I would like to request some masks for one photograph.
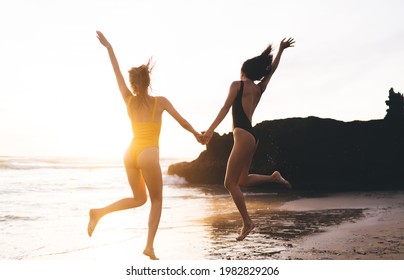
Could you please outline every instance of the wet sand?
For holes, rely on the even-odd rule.
[[[243,242],[235,242],[231,240],[237,235],[234,230],[239,224],[235,217],[227,217],[217,218],[213,225],[213,245],[210,251],[210,257],[214,259],[242,259],[315,260],[319,259],[334,260],[404,260],[404,193],[387,192],[385,193],[350,193],[327,195],[315,198],[304,198],[287,202],[278,207],[263,209],[262,202],[256,201],[251,204],[252,216],[258,228]]]
[[[292,202],[285,205],[280,209],[285,209],[306,210],[316,206],[318,209],[342,207],[343,208],[362,209],[363,215],[360,219],[346,220],[342,223],[338,225],[328,227],[322,233],[318,234],[309,235],[297,240],[296,244],[290,250],[284,251],[276,256],[277,259],[303,259],[307,260],[324,259],[349,260],[404,260],[404,199],[403,194],[391,193],[372,193],[366,194],[339,195],[334,197],[324,198],[319,201],[310,199]]]
[[[155,250],[160,260],[300,260],[337,259],[350,260],[362,259],[369,260],[404,260],[404,192],[372,192],[370,193],[356,193],[326,194],[315,197],[278,197],[272,194],[264,195],[246,194],[247,204],[256,227],[244,241],[236,242],[241,225],[241,220],[229,196],[225,193],[193,201],[190,199],[183,209],[165,207],[162,222],[156,239]],[[146,236],[146,228],[129,230],[126,235],[104,244],[99,240],[108,236],[100,230],[92,239],[88,239],[88,248],[51,255],[39,256],[35,259],[73,259],[94,260],[123,259],[128,260],[139,259],[144,260],[148,258],[141,254]],[[83,218],[83,229],[87,221]]]

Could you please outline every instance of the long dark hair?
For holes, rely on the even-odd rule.
[[[247,60],[243,63],[241,70],[247,78],[248,78],[254,81],[260,80],[265,76],[271,72],[271,66],[273,57],[271,53],[272,51],[272,45],[269,45],[260,55]]]

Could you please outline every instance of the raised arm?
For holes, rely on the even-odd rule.
[[[272,76],[276,70],[278,66],[283,52],[286,48],[293,47],[295,42],[293,38],[289,38],[289,39],[284,38],[280,43],[279,49],[277,54],[271,65],[271,69],[270,73],[265,76],[258,85],[261,89],[261,92],[264,92]]]
[[[97,37],[102,45],[108,50],[109,57],[113,68],[118,85],[120,91],[123,98],[126,104],[128,102],[129,98],[132,94],[130,90],[128,88],[126,84],[120,69],[117,59],[115,55],[112,47],[108,40],[105,37],[100,31],[96,31],[97,35]]]
[[[166,111],[186,130],[192,133],[196,139],[200,142],[202,141],[202,135],[194,129],[190,123],[185,119],[181,116],[168,99],[164,97],[159,97],[162,101],[163,106]]]
[[[232,105],[233,104],[240,86],[239,82],[233,82],[230,87],[228,96],[224,104],[220,110],[217,116],[209,128],[204,134],[204,139],[203,144],[207,144],[210,140],[212,136],[214,131],[217,127],[223,120],[227,114]]]

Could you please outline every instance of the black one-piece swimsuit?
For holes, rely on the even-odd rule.
[[[244,83],[245,82],[241,81],[240,89],[239,90],[232,106],[233,125],[233,129],[238,128],[245,130],[251,134],[254,138],[257,143],[258,139],[253,130],[251,122],[248,118],[243,108],[242,102],[243,92],[243,87]]]

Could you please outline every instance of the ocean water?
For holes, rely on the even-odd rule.
[[[122,160],[82,158],[46,158],[0,157],[0,260],[61,259],[81,259],[85,260],[112,259],[137,259],[146,258],[141,254],[147,238],[147,226],[150,204],[134,209],[113,213],[101,219],[91,239],[87,236],[88,209],[102,207],[125,197],[131,197],[132,193],[127,180]],[[209,259],[270,259],[276,257],[277,253],[286,251],[295,246],[298,239],[304,236],[324,231],[327,227],[346,222],[354,222],[368,215],[371,207],[376,214],[381,209],[378,205],[380,194],[364,194],[372,199],[372,203],[360,206],[356,203],[352,206],[330,208],[314,210],[281,210],[281,206],[288,201],[297,201],[302,199],[294,193],[280,194],[267,190],[253,189],[245,193],[248,209],[257,227],[243,242],[235,242],[241,225],[240,217],[227,191],[220,185],[198,185],[187,183],[183,178],[167,175],[168,165],[184,159],[161,159],[163,175],[163,211],[155,242],[156,254],[162,259],[170,260]],[[396,197],[395,193],[386,196]]]
[[[106,216],[99,224],[91,240],[87,235],[88,209],[102,207],[124,197],[130,197],[132,193],[128,184],[122,160],[115,160],[80,158],[48,158],[0,157],[0,259],[19,259],[52,258],[69,254],[122,243],[136,239],[136,243],[145,243],[149,205],[132,210],[122,211]],[[183,179],[176,176],[167,176],[167,169],[170,163],[179,161],[179,159],[163,159],[161,163],[163,172],[164,192],[163,214],[160,226],[159,232],[173,228],[186,228],[192,224],[195,231],[195,222],[204,212],[203,198],[208,194],[201,188],[195,188],[191,186]],[[199,211],[187,211],[194,206],[197,201],[199,205]]]

